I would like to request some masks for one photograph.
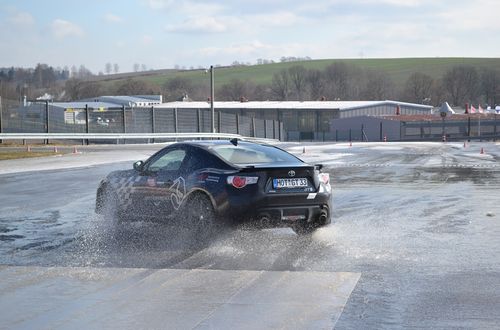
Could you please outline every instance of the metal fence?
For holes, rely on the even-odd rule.
[[[1,112],[1,132],[6,133],[206,133],[211,132],[211,115],[210,110],[202,109],[169,109],[149,107],[145,108],[131,108],[125,107],[98,109],[87,107],[82,109],[68,108],[53,105],[49,102],[40,102],[22,106],[10,104],[3,106]],[[285,136],[282,123],[276,120],[268,120],[215,111],[215,126],[216,132],[238,134],[250,137],[276,139],[282,140]]]
[[[363,124],[359,123],[351,124],[348,128],[342,129],[334,129],[332,133],[334,141],[363,141],[368,142],[385,141],[427,141],[458,140],[496,140],[500,139],[500,115],[494,114],[488,115],[475,115],[458,119],[434,120],[408,121],[385,121],[374,119]]]

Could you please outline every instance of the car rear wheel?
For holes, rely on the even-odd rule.
[[[190,197],[184,207],[183,217],[184,216],[190,231],[192,232],[196,241],[200,242],[204,242],[214,236],[217,230],[217,225],[215,212],[211,201],[207,195],[203,194],[197,194]]]

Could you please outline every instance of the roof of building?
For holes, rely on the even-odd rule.
[[[115,103],[103,102],[92,102],[94,101],[86,102],[82,101],[78,101],[76,102],[58,102],[48,103],[53,107],[58,107],[67,109],[71,108],[72,109],[85,109],[87,105],[88,109],[110,108],[121,108],[121,105]]]
[[[221,109],[333,109],[331,110],[338,109],[342,111],[381,105],[407,106],[416,108],[420,108],[423,110],[431,110],[432,106],[401,102],[387,100],[385,101],[302,101],[251,101],[247,102],[229,101],[218,101],[214,102],[214,108]],[[155,108],[165,108],[206,109],[210,108],[210,102],[188,102],[176,101],[174,102],[169,102],[156,105]]]
[[[374,117],[379,118],[387,120],[398,121],[412,122],[423,121],[442,121],[442,117],[438,114],[432,115],[389,115],[371,116]],[[446,121],[466,121],[469,117],[474,120],[483,119],[495,119],[495,113],[490,113],[486,114],[486,113],[480,114],[482,113],[476,113],[474,114],[448,114],[445,118]]]
[[[80,100],[82,102],[89,101],[100,102],[104,102],[115,103],[121,105],[125,105],[130,106],[136,104],[147,103],[152,104],[150,103],[158,104],[162,102],[162,95],[136,95],[128,96],[102,96],[91,98]]]

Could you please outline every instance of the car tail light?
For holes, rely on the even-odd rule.
[[[258,177],[240,176],[228,176],[227,179],[227,183],[232,185],[233,187],[238,188],[242,188],[250,184],[256,184],[258,181]]]
[[[319,177],[320,181],[321,182],[325,184],[329,184],[330,180],[329,173],[319,173]]]

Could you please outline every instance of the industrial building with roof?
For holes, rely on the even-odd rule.
[[[393,101],[272,101],[224,102],[216,101],[213,106],[216,112],[215,125],[217,131],[245,134],[278,137],[283,140],[296,141],[300,140],[317,141],[356,140],[359,134],[352,132],[358,130],[361,124],[365,140],[375,140],[368,132],[377,130],[379,126],[374,124],[380,117],[398,115],[402,116],[415,115],[432,115],[432,106]],[[162,132],[166,130],[170,132],[207,131],[211,129],[209,110],[210,102],[181,101],[162,103],[161,95],[139,95],[135,96],[103,96],[71,102],[43,102],[20,109],[20,114],[24,113],[17,124],[26,132],[31,126],[40,131],[47,120],[50,107],[50,123],[49,131],[78,132],[86,131],[84,125],[90,126],[89,130],[93,132]],[[398,130],[384,133],[396,139]]]
[[[424,105],[393,101],[306,101],[302,102],[296,101],[253,101],[251,102],[214,102],[214,109],[218,111],[257,118],[279,121],[283,123],[286,140],[334,140],[338,139],[338,135],[332,128],[332,124],[339,119],[350,118],[354,119],[363,116],[378,116],[399,114],[404,115],[431,115],[433,107]],[[169,102],[155,106],[155,109],[177,109],[177,111],[191,111],[210,108],[210,102]]]

